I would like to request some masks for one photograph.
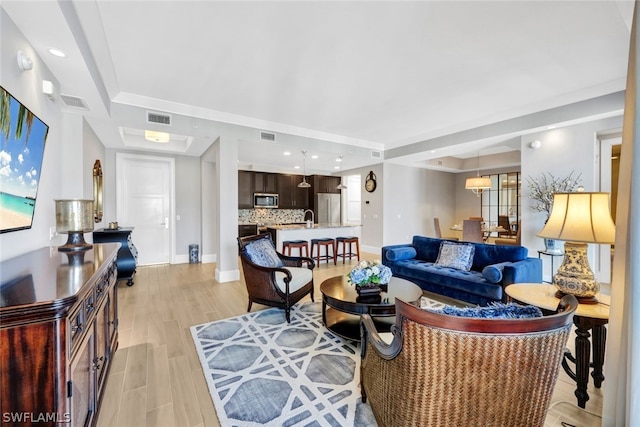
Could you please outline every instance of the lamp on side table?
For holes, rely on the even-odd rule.
[[[543,228],[537,235],[539,237],[566,241],[564,248],[565,252],[563,261],[557,272],[553,277],[553,283],[561,294],[571,294],[577,297],[581,304],[598,303],[596,295],[599,291],[599,285],[589,265],[587,254],[587,243],[613,244],[615,240],[615,226],[612,220],[609,207],[609,194],[598,192],[577,192],[573,193],[555,193],[552,211],[548,221]]]

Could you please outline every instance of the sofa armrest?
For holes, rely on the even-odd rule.
[[[504,292],[504,288],[509,285],[515,283],[542,283],[542,260],[537,258],[527,258],[523,260],[511,263],[511,265],[505,265],[503,271],[503,277],[502,281],[503,295],[502,300],[506,302],[506,292]]]

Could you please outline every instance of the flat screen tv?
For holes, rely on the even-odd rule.
[[[29,229],[32,225],[44,153],[45,143],[49,127],[0,85],[1,104],[0,109],[0,233]]]

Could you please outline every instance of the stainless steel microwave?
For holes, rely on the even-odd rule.
[[[254,208],[278,208],[279,197],[278,194],[262,193],[254,193]]]

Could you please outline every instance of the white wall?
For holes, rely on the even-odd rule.
[[[523,188],[522,209],[522,244],[528,248],[530,256],[537,256],[537,250],[544,248],[543,240],[535,235],[544,227],[545,214],[533,211],[531,201],[528,197],[529,191],[527,180],[537,178],[543,173],[550,173],[558,177],[565,177],[572,171],[583,176],[581,182],[585,191],[598,191],[599,171],[598,140],[598,134],[607,133],[622,127],[622,116],[618,116],[577,125],[554,129],[522,137],[521,145],[522,155],[522,163],[521,167]],[[529,141],[540,140],[543,145],[537,151],[528,147]],[[595,250],[594,245],[589,245],[589,260],[591,265],[595,266],[593,256]],[[546,279],[550,279],[549,263],[545,261],[545,270],[543,274]]]
[[[53,200],[62,196],[63,180],[60,171],[64,163],[68,168],[70,159],[63,160],[61,145],[65,136],[62,130],[63,115],[58,104],[51,101],[41,93],[42,79],[48,79],[59,87],[58,81],[47,68],[3,9],[0,7],[0,75],[2,79],[0,84],[18,100],[50,127],[46,141],[32,228],[27,230],[16,231],[0,235],[0,260],[4,260],[50,244],[49,235],[49,227],[55,227],[55,206]],[[19,49],[25,52],[33,60],[33,69],[29,71],[22,71],[17,68],[16,55]],[[76,163],[72,165],[76,171],[75,176],[80,177],[83,172],[83,165],[76,159]]]
[[[410,243],[413,235],[435,236],[433,218],[440,217],[441,227],[448,227],[455,218],[455,189],[455,174],[418,168],[413,168],[392,164],[384,164],[384,186],[386,190],[384,200],[384,245]]]

